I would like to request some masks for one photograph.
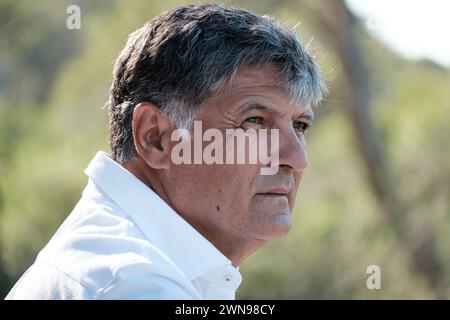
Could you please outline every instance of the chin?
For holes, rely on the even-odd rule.
[[[259,221],[258,225],[260,230],[254,230],[258,234],[258,238],[265,240],[268,240],[285,236],[291,231],[292,225],[291,213],[277,213],[271,215],[270,218],[265,221]]]

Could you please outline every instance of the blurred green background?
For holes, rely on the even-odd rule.
[[[295,211],[294,226],[289,236],[272,242],[251,256],[240,268],[244,281],[237,293],[237,299],[419,299],[450,298],[450,70],[430,60],[407,60],[389,49],[368,31],[365,21],[351,12],[346,2],[336,0],[308,1],[293,0],[289,1],[263,0],[221,3],[241,6],[261,14],[268,14],[291,25],[301,22],[296,28],[301,39],[313,49],[330,87],[330,94],[317,111],[317,121],[307,135],[310,166],[304,177]],[[164,10],[187,3],[183,1],[30,1],[0,0],[0,297],[4,297],[73,208],[87,180],[83,170],[98,149],[108,151],[106,110],[102,108],[107,99],[114,62],[129,33]],[[81,9],[81,30],[66,29],[67,7],[76,3]],[[368,265],[378,265],[381,270],[381,290],[369,290],[366,285]]]

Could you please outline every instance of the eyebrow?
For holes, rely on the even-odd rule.
[[[264,105],[258,102],[251,102],[242,106],[237,112],[240,116],[248,112],[253,110],[257,110],[265,112],[274,114],[278,116],[282,114],[279,111]],[[304,119],[312,122],[314,119],[314,113],[310,110],[304,110],[297,118],[296,116],[297,119],[302,118]]]

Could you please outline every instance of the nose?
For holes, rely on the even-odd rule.
[[[306,147],[306,143],[303,134],[301,137],[297,134],[292,126],[289,126],[285,128],[280,128],[279,149],[279,165],[289,167],[294,171],[299,172],[304,171],[308,165],[308,161]]]

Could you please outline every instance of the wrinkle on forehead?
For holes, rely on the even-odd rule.
[[[235,112],[239,110],[245,100],[252,100],[257,103],[276,109],[282,114],[287,114],[293,112],[293,118],[298,118],[305,114],[313,114],[312,110],[309,105],[299,102],[293,100],[286,87],[280,85],[279,75],[279,71],[277,67],[268,65],[269,66],[261,66],[259,69],[255,67],[247,67],[239,70],[225,88],[209,99],[206,104],[212,107],[218,108],[219,113],[223,114],[231,118]],[[288,108],[280,108],[279,105],[288,106]]]
[[[246,94],[251,89],[260,90],[262,89],[273,92],[278,91],[276,94],[285,95],[290,105],[311,105],[309,98],[304,96],[304,92],[297,92],[298,87],[298,83],[290,83],[283,79],[280,70],[276,65],[267,64],[265,65],[243,67],[233,74],[225,87],[224,87],[222,92],[232,92],[236,95],[241,93],[243,90]]]
[[[265,65],[263,66],[245,67],[238,70],[230,80],[228,84],[228,89],[233,88],[239,87],[243,88],[264,87],[269,87],[275,89],[281,89],[281,85],[280,72],[278,68],[274,66],[270,65]]]

